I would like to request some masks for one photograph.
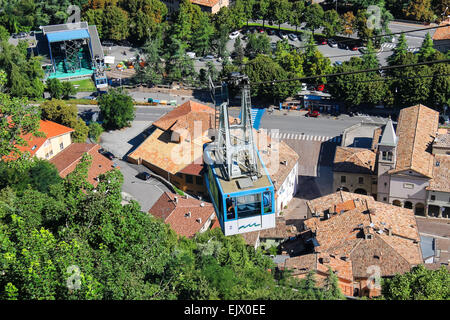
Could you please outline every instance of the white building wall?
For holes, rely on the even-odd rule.
[[[288,205],[288,203],[292,200],[293,196],[297,193],[298,187],[298,161],[290,172],[281,186],[277,191],[276,208],[276,213],[278,217],[281,211],[283,211],[284,206]]]

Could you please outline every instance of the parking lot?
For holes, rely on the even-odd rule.
[[[106,150],[114,154],[116,158],[112,161],[119,166],[124,177],[124,181],[122,188],[125,198],[131,198],[135,200],[141,205],[141,209],[147,212],[159,198],[163,192],[170,192],[168,188],[158,180],[154,178],[145,181],[136,177],[139,172],[145,172],[152,173],[149,169],[142,165],[137,165],[131,164],[126,161],[126,155],[141,143],[146,138],[142,135],[142,131],[146,129],[151,125],[151,121],[133,121],[132,126],[124,129],[106,132],[102,133],[100,145]]]

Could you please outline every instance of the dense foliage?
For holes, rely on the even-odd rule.
[[[101,95],[98,99],[98,104],[101,112],[103,116],[103,125],[105,129],[120,129],[125,127],[130,126],[132,120],[134,120],[135,113],[135,108],[131,97],[125,92],[121,88],[110,90],[107,94]]]

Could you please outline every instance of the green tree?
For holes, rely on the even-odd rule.
[[[281,24],[287,22],[289,19],[291,12],[291,3],[287,0],[271,0],[270,9],[271,13],[272,11],[274,21],[279,25],[279,29],[281,28]]]
[[[281,66],[269,57],[265,55],[260,54],[246,64],[243,70],[244,72],[249,78],[252,83],[269,82],[268,84],[261,84],[252,88],[252,95],[256,96],[260,95],[269,98],[281,101],[283,100],[292,94],[293,88],[289,86],[289,84],[284,82],[280,83],[270,84],[271,81],[278,80],[287,79],[287,75]]]
[[[323,19],[323,34],[324,32],[326,38],[330,38],[334,36],[342,31],[342,26],[343,24],[338,14],[335,10],[328,10],[324,12]]]
[[[304,62],[303,69],[306,75],[308,76],[326,74],[330,73],[332,69],[331,63],[329,58],[323,56],[323,55],[317,48],[315,44],[312,35],[309,40],[305,49]],[[316,84],[326,83],[326,78],[318,78],[311,81]]]
[[[91,122],[89,125],[89,137],[95,141],[95,142],[99,142],[99,139],[101,135],[103,132],[103,128],[99,123],[95,122]]]
[[[340,300],[344,300],[345,298],[339,286],[338,282],[338,278],[337,276],[329,266],[328,274],[327,278],[325,280],[324,289],[325,299],[329,300],[333,300],[337,299]]]
[[[164,3],[158,0],[128,0],[126,1],[121,1],[121,6],[129,15],[129,23],[130,39],[139,43],[143,43],[148,39],[157,37],[165,29],[165,20],[168,10]]]
[[[254,12],[253,18],[256,20],[259,19],[263,20],[263,27],[265,26],[265,22],[268,18],[269,12],[270,14],[270,4],[271,4],[270,0],[260,0],[255,3]]]
[[[104,9],[103,13],[102,26],[102,36],[108,39],[115,40],[122,40],[127,38],[129,34],[129,24],[128,13],[124,10],[118,7],[114,6],[109,6]]]
[[[242,64],[244,57],[244,49],[241,43],[241,40],[239,36],[238,38],[236,38],[234,45],[234,51],[236,55],[234,62],[237,66],[238,65]]]
[[[418,60],[419,62],[430,61],[436,52],[436,48],[435,50],[434,47],[433,41],[428,31],[423,41],[418,54],[419,58]]]
[[[27,145],[27,141],[23,138],[28,133],[38,136],[43,136],[39,131],[40,109],[36,106],[30,105],[26,99],[12,98],[4,93],[0,93],[0,105],[3,116],[0,121],[0,161],[8,159],[15,159],[23,154],[18,147]]]
[[[314,36],[314,31],[322,26],[323,26],[324,20],[324,12],[322,8],[319,4],[312,4],[306,8],[304,15],[304,17],[306,24],[306,28],[311,31]]]
[[[194,30],[193,35],[193,39],[196,39],[190,44],[193,51],[201,55],[205,55],[210,49],[211,45],[211,38],[214,33],[214,29],[211,23],[210,24],[210,19],[207,13],[202,12],[200,16],[198,28]]]
[[[265,54],[269,53],[271,49],[270,46],[270,38],[265,34],[250,34],[248,38],[247,44],[245,50],[246,54],[251,57],[254,57],[259,54]]]
[[[64,81],[61,83],[62,89],[62,98],[65,99],[69,99],[72,95],[76,94],[77,91],[72,83],[68,81]]]
[[[6,28],[4,26],[0,25],[0,41],[7,41],[9,39],[10,35],[10,34]]]
[[[301,25],[303,21],[303,17],[305,9],[305,1],[301,0],[296,0],[298,1],[293,2],[290,15],[289,16],[289,23],[294,26],[296,27],[296,33],[297,31],[299,26]]]
[[[56,99],[60,99],[62,96],[63,88],[62,90],[62,85],[59,79],[55,78],[50,78],[52,79],[48,79],[46,82],[47,89],[51,97],[52,98]]]
[[[411,270],[411,271],[401,275],[397,275],[390,279],[383,279],[382,284],[382,294],[385,299],[392,300],[450,300],[450,272],[443,266],[437,270],[428,270],[422,265],[418,265]]]
[[[99,97],[98,102],[99,107],[104,119],[103,122],[104,127],[109,130],[112,129],[114,130],[129,126],[134,118],[135,114],[135,110],[132,98],[122,90],[118,89],[114,89],[105,94]]]
[[[161,83],[163,78],[164,68],[163,62],[161,58],[162,53],[161,44],[162,40],[158,38],[156,39],[150,39],[146,42],[144,46],[140,48],[140,52],[135,64],[136,73],[133,79],[134,83],[145,84],[152,86]]]
[[[435,20],[436,16],[433,11],[432,2],[431,0],[411,0],[403,10],[404,13],[407,18],[413,19],[418,21],[431,22]]]

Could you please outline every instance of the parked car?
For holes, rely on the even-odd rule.
[[[150,174],[147,172],[140,172],[136,177],[138,178],[146,181],[150,179],[151,178],[151,174]]]
[[[304,116],[309,117],[318,117],[320,115],[319,111],[315,110],[309,110],[309,112]]]
[[[338,48],[348,50],[349,48],[347,44],[342,42],[338,42]]]
[[[357,51],[359,49],[357,45],[356,44],[352,44],[351,46],[350,44],[350,50],[355,51]]]
[[[324,91],[325,87],[325,85],[323,84],[321,84],[317,86],[316,90],[322,92]]]
[[[257,30],[253,27],[249,28],[249,30],[250,33],[255,33],[256,31]]]
[[[116,156],[112,153],[108,151],[103,150],[103,149],[99,149],[99,152],[104,156],[108,158],[109,160],[113,160],[115,157]],[[102,150],[104,151],[102,152],[100,152],[100,150]]]
[[[275,32],[272,28],[268,28],[270,29],[267,29],[267,34],[270,35],[274,35],[275,33]]]
[[[293,33],[290,33],[288,36],[291,41],[294,41],[298,39],[297,35]]]
[[[359,47],[359,52],[362,52],[360,53],[365,54],[367,52],[367,48],[363,47],[361,47],[360,49]]]
[[[258,27],[256,28],[259,33],[264,33],[265,32],[264,28],[260,27]]]
[[[338,46],[337,42],[333,39],[329,39],[328,42],[329,46],[335,48],[339,47]]]
[[[114,46],[114,43],[111,41],[103,41],[102,44],[103,46],[110,47]]]
[[[200,58],[200,61],[210,61],[214,60],[214,56],[210,55],[207,55],[207,56]]]
[[[327,40],[325,38],[321,38],[320,40],[319,38],[318,44],[325,45],[327,44]]]
[[[342,64],[342,62],[340,61],[335,61],[334,64],[336,66],[341,66]]]
[[[189,58],[194,59],[196,56],[195,52],[186,52],[186,54]]]
[[[303,91],[307,91],[308,89],[308,87],[306,83],[302,83],[301,90]]]
[[[229,37],[230,39],[234,39],[238,37],[240,33],[238,32],[240,31],[235,31],[231,33]]]

